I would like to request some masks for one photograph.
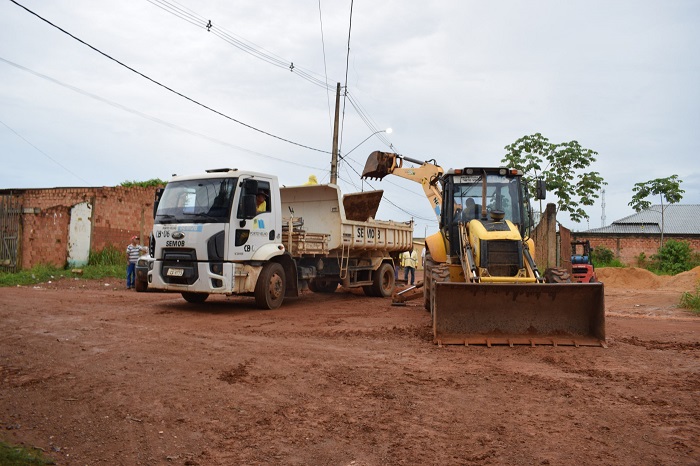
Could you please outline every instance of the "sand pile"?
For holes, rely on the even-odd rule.
[[[645,269],[631,267],[629,268],[602,268],[596,269],[596,273],[598,280],[604,283],[606,287],[613,288],[657,290],[655,289],[686,291],[694,291],[700,279],[700,266],[689,271],[673,276],[658,276]]]

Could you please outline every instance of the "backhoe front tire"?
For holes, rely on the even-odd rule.
[[[566,269],[558,267],[553,267],[545,270],[544,278],[546,283],[570,283],[572,282],[570,274],[568,273]]]
[[[449,268],[447,264],[441,263],[436,263],[431,269],[431,276],[430,280],[431,284],[430,297],[430,307],[431,317],[434,317],[436,302],[436,283],[449,281]]]
[[[426,252],[424,266],[424,307],[426,311],[430,311],[431,309],[430,305],[431,279],[432,270],[437,264],[432,258],[430,253],[427,249]]]
[[[261,309],[271,310],[279,308],[284,300],[286,287],[286,279],[284,270],[281,264],[274,262],[269,262],[263,268],[257,281],[254,294],[256,306]]]

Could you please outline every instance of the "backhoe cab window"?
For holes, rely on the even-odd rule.
[[[490,211],[499,210],[505,212],[505,219],[509,220],[516,224],[520,224],[522,220],[518,193],[519,185],[517,178],[508,178],[497,175],[487,175],[486,182],[486,199],[483,198],[482,181],[482,176],[464,176],[455,180],[460,182],[455,184],[453,201],[455,211],[459,210],[461,214],[461,221],[467,221],[473,219],[478,219],[482,217],[482,210],[485,205],[487,218],[490,218]]]
[[[177,181],[168,183],[161,197],[155,217],[155,223],[220,223],[228,221],[237,178],[216,178],[212,179]]]

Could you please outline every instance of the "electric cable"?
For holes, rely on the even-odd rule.
[[[62,82],[56,79],[40,73],[1,57],[0,61],[4,62],[12,66],[63,87],[88,97],[133,114],[162,125],[192,135],[229,147],[249,153],[253,155],[289,164],[317,170],[324,170],[320,168],[291,161],[265,154],[235,145],[206,135],[174,124],[131,108],[125,106],[79,88]]]
[[[67,35],[100,54],[157,85],[197,105],[223,117],[248,128],[260,133],[291,144],[311,150],[324,153],[331,153],[328,151],[315,148],[295,142],[290,140],[273,134],[243,122],[212,108],[189,97],[163,84],[118,60],[84,41],[46,19],[24,6],[20,4],[15,0],[10,0],[11,2]]]
[[[32,147],[37,151],[66,171],[77,178],[82,181],[87,185],[91,185],[89,182],[72,171],[55,159],[43,151],[33,144],[23,136],[16,131],[1,120],[0,119],[0,124],[4,125],[5,127],[26,143]]]

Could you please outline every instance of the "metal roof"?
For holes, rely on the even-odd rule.
[[[662,225],[661,205],[652,205],[650,208],[615,221],[610,225],[605,227],[587,230],[586,233],[631,234],[660,234]],[[663,206],[663,228],[664,234],[675,235],[700,235],[700,205],[696,204],[688,205],[671,204]]]

